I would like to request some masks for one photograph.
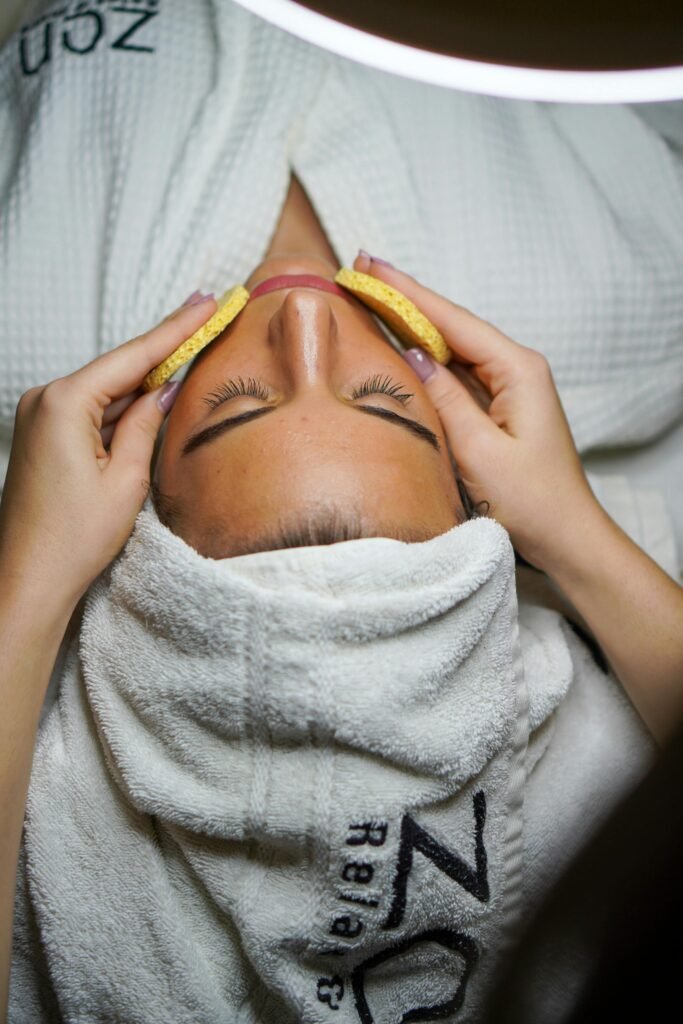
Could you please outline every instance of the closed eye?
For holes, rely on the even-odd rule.
[[[365,395],[375,393],[384,393],[399,400],[405,405],[414,395],[411,393],[401,392],[401,385],[396,383],[388,376],[382,378],[378,373],[358,386],[354,388],[351,395],[352,399],[356,399]]]
[[[244,395],[248,395],[264,401],[269,401],[272,396],[270,391],[263,382],[252,377],[246,381],[240,376],[221,384],[213,393],[201,399],[213,410],[230,399]],[[353,388],[350,396],[352,401],[370,394],[379,393],[386,394],[405,405],[414,397],[413,393],[402,391],[402,386],[394,381],[387,375],[375,374]]]
[[[241,395],[247,395],[267,401],[270,396],[268,389],[262,382],[250,377],[247,382],[241,376],[220,385],[216,392],[203,398],[212,410],[224,402]]]
[[[184,457],[202,446],[215,440],[226,432],[275,410],[276,405],[270,404],[224,419],[186,438],[181,453]],[[202,399],[214,410],[225,402],[240,395],[249,395],[269,403],[273,397],[270,390],[260,381],[250,377],[246,383],[241,376],[220,385],[217,391]],[[354,410],[381,418],[400,426],[426,442],[438,453],[441,449],[440,443],[436,434],[420,422],[398,414],[388,409],[366,405],[355,405]],[[413,393],[401,391],[401,385],[396,383],[387,375],[375,374],[352,389],[350,397],[354,400],[375,393],[386,394],[405,405],[414,397]]]

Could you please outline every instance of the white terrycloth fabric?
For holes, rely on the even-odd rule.
[[[553,829],[557,815],[570,810],[569,831],[584,833],[598,821],[626,780],[601,777],[586,786],[582,757],[592,772],[629,758],[626,781],[647,768],[654,748],[632,707],[606,698],[619,686],[602,674],[559,614],[528,606],[518,615],[513,549],[506,531],[493,519],[472,520],[420,545],[379,538],[215,560],[205,559],[160,523],[148,500],[125,550],[89,592],[78,644],[70,650],[59,699],[39,735],[33,765],[20,863],[10,995],[10,1024],[62,1020],[70,1024],[245,1021],[280,1024],[337,1021],[399,1023],[412,1010],[421,1019],[476,1020],[499,955],[549,883],[533,857],[566,840]],[[556,785],[538,793],[543,812],[529,822],[525,794],[553,729],[562,730],[569,691],[595,690],[594,706],[584,724],[574,718],[571,751],[557,767]],[[572,808],[592,801],[585,818]]]

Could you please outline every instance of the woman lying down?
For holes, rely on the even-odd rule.
[[[168,415],[140,383],[217,312],[214,298],[185,305],[158,326],[67,376],[28,391],[20,400],[0,522],[2,680],[0,734],[2,831],[2,1006],[8,999],[10,1022],[375,1022],[477,1020],[500,958],[568,860],[651,763],[682,717],[683,592],[604,512],[589,489],[546,359],[397,269],[358,257],[353,267],[401,292],[440,331],[454,358],[443,366],[417,347],[403,355],[361,301],[326,289],[339,268],[319,255],[269,255],[245,284],[248,292],[282,274],[316,274],[309,286],[265,286],[190,367]],[[83,612],[77,641],[70,646],[56,702],[35,740],[40,709],[60,641],[77,608]],[[546,603],[521,599],[523,574],[551,580]],[[572,994],[554,990],[551,972],[539,980],[551,1016]],[[576,951],[577,986],[590,968]]]

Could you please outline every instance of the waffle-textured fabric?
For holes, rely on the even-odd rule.
[[[79,639],[69,652],[59,698],[39,734],[33,762],[19,866],[10,990],[9,1024],[169,1023],[351,1024],[431,1019],[476,1022],[500,959],[555,875],[652,761],[655,746],[613,675],[604,673],[558,611],[518,604],[513,550],[507,531],[492,518],[471,520],[421,544],[374,538],[215,560],[205,558],[160,523],[148,498],[126,548],[88,593]],[[559,1020],[593,967],[579,945],[555,986],[552,971],[537,980],[544,1024]]]

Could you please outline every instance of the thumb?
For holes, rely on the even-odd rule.
[[[477,462],[476,449],[480,446],[487,448],[491,445],[500,443],[500,432],[485,410],[480,388],[478,392],[473,384],[468,382],[465,370],[453,363],[446,367],[434,360],[423,349],[415,347],[407,350],[402,356],[420,379],[439,416],[454,456],[459,463]]]
[[[110,466],[126,473],[130,472],[138,479],[148,481],[155,443],[165,419],[173,404],[181,385],[181,381],[169,381],[161,387],[139,397],[125,412],[119,419],[110,444]]]

